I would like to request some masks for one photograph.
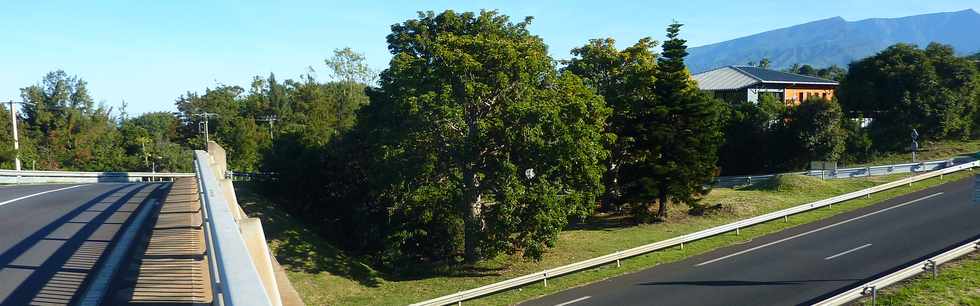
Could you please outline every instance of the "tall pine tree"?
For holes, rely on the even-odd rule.
[[[635,127],[637,131],[634,154],[635,160],[623,168],[625,194],[630,201],[637,204],[633,214],[641,221],[650,221],[650,204],[658,203],[656,218],[663,220],[667,214],[667,204],[672,201],[686,203],[693,206],[697,205],[699,197],[705,193],[704,187],[716,173],[717,151],[723,140],[722,125],[723,104],[700,91],[684,64],[684,58],[687,54],[685,40],[679,38],[680,24],[676,22],[667,27],[667,39],[663,45],[663,52],[658,60],[658,67],[654,89],[656,101],[649,101],[638,107],[639,119]]]

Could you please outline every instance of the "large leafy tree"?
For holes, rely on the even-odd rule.
[[[976,66],[968,60],[956,57],[951,47],[933,43],[923,50],[909,44],[896,44],[875,55],[851,64],[848,74],[842,83],[839,96],[843,109],[850,114],[873,118],[871,132],[876,148],[887,150],[906,148],[910,142],[909,135],[912,128],[916,128],[923,138],[932,139],[969,136],[977,106],[976,98],[980,82]]]
[[[788,109],[785,121],[783,121],[784,128],[782,132],[787,143],[783,148],[783,154],[780,159],[787,163],[786,169],[799,169],[805,167],[809,161],[837,161],[841,158],[845,145],[845,139],[847,132],[842,126],[842,111],[837,101],[823,99],[818,97],[812,97],[799,105]]]
[[[446,11],[441,13],[420,13],[418,18],[394,25],[387,39],[393,57],[389,68],[382,72],[379,89],[370,93],[371,103],[364,111],[363,123],[367,126],[376,160],[370,178],[377,187],[378,204],[389,213],[392,230],[388,236],[388,255],[444,259],[457,255],[470,262],[502,253],[522,252],[526,257],[539,258],[545,248],[553,244],[571,216],[587,216],[601,191],[601,161],[607,156],[602,144],[603,125],[609,112],[600,98],[575,75],[559,73],[542,40],[528,31],[530,19],[517,23],[494,11],[460,13]]]
[[[656,55],[652,50],[658,43],[650,38],[642,39],[633,45],[621,51],[616,48],[615,41],[611,38],[590,40],[588,44],[571,50],[573,57],[567,64],[565,71],[573,73],[583,78],[588,85],[604,97],[605,103],[614,110],[607,122],[606,131],[611,137],[607,145],[611,156],[604,162],[607,170],[603,180],[606,190],[604,201],[607,205],[619,203],[621,191],[619,186],[622,179],[619,175],[620,168],[632,159],[632,146],[636,136],[634,126],[641,123],[637,121],[637,112],[639,107],[653,104],[656,98],[654,91],[657,70]]]
[[[656,98],[639,106],[639,123],[634,126],[637,134],[633,151],[636,156],[634,161],[623,167],[627,198],[637,204],[634,214],[641,222],[650,220],[648,204],[658,203],[656,218],[666,218],[668,201],[684,203],[696,207],[699,197],[705,192],[704,185],[709,183],[717,171],[718,149],[722,142],[723,107],[720,101],[699,90],[684,63],[684,58],[687,54],[686,41],[679,37],[681,24],[675,22],[667,27],[667,39],[663,45],[663,51],[659,59],[654,91]]]
[[[341,84],[343,94],[339,95],[335,107],[336,119],[343,128],[345,129],[353,125],[354,116],[354,112],[367,102],[363,97],[364,84],[369,84],[373,82],[376,76],[376,72],[369,68],[365,61],[364,55],[356,52],[349,47],[335,50],[333,57],[325,60],[325,63],[332,73],[332,76]]]

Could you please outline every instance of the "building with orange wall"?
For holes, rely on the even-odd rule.
[[[809,98],[815,96],[829,100],[833,98],[839,83],[835,81],[749,66],[727,66],[692,75],[692,78],[697,81],[700,89],[711,92],[717,97],[730,102],[758,102],[762,95],[772,95],[790,105],[796,105]]]

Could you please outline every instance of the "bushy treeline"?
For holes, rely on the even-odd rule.
[[[865,162],[879,154],[911,151],[911,135],[913,128],[919,133],[921,142],[949,139],[970,139],[980,134],[980,75],[977,61],[970,57],[957,57],[950,46],[933,43],[923,49],[907,44],[894,45],[872,56],[852,63],[847,71],[834,67],[816,69],[807,65],[794,65],[788,72],[839,80],[841,84],[834,101],[822,104],[805,102],[798,107],[785,107],[781,102],[767,97],[757,104],[747,103],[732,105],[719,165],[725,175],[753,174],[804,170],[809,161],[825,160],[846,163]],[[862,122],[867,123],[871,124],[862,128]]]
[[[288,209],[320,226],[320,232],[347,249],[394,269],[416,268],[418,263],[464,263],[511,253],[537,259],[556,239],[562,228],[599,210],[627,211],[638,222],[664,220],[669,203],[684,203],[697,212],[707,183],[722,171],[732,174],[800,170],[813,160],[864,161],[879,153],[899,150],[878,133],[890,120],[856,114],[844,98],[829,101],[814,97],[794,107],[768,96],[759,103],[725,104],[698,90],[683,64],[686,43],[677,36],[681,25],[672,24],[658,54],[659,43],[647,38],[620,50],[612,39],[597,39],[571,51],[572,59],[559,63],[549,57],[544,43],[526,29],[530,20],[515,23],[496,13],[423,13],[418,18],[394,25],[387,39],[393,57],[375,87],[359,83],[362,102],[354,103],[353,123],[314,133],[304,128],[282,133],[261,156],[261,169],[279,174],[269,187],[284,199]],[[834,68],[816,69],[803,65],[795,72],[844,80],[845,91],[863,77]],[[919,125],[925,140],[963,136],[935,135]],[[855,118],[875,118],[871,127],[863,128]],[[286,104],[299,105],[299,94],[287,94]],[[975,67],[958,73],[975,80]],[[966,94],[969,90],[950,84],[950,90]],[[295,122],[314,123],[307,117]],[[272,93],[274,85],[260,91]],[[851,66],[876,59],[880,54]]]
[[[931,45],[924,50],[901,44],[850,65],[849,70],[795,66],[792,72],[843,80],[838,97],[831,101],[814,98],[792,107],[773,97],[763,97],[759,103],[726,104],[699,90],[685,66],[686,42],[680,38],[681,24],[670,24],[663,44],[646,38],[620,50],[613,39],[594,39],[572,50],[569,61],[553,60],[541,38],[528,31],[531,18],[516,22],[494,11],[422,13],[417,18],[393,25],[386,41],[393,58],[377,79],[360,54],[344,48],[325,61],[334,80],[320,83],[313,73],[281,81],[273,75],[255,78],[249,88],[223,85],[177,97],[178,113],[149,113],[132,118],[93,104],[82,80],[56,71],[22,92],[28,102],[22,117],[22,157],[45,169],[110,170],[143,170],[155,162],[161,171],[189,171],[191,150],[205,147],[201,124],[207,119],[210,139],[222,144],[228,152],[230,170],[274,173],[263,185],[291,213],[304,219],[337,245],[396,271],[428,264],[471,263],[503,254],[535,259],[555,243],[561,230],[599,210],[627,212],[639,223],[666,220],[669,203],[685,204],[696,212],[703,208],[699,201],[715,175],[801,170],[813,160],[862,161],[882,152],[904,150],[913,127],[926,139],[966,138],[976,134],[980,96],[976,61],[956,57],[948,46]],[[10,165],[9,127],[0,130],[0,165]],[[855,118],[873,118],[872,125],[863,129]]]
[[[848,159],[847,153],[848,145],[863,133],[860,127],[843,117],[841,109],[836,100],[830,101],[817,97],[812,97],[795,106],[787,106],[785,102],[770,96],[765,96],[757,103],[744,102],[730,105],[724,143],[721,149],[719,166],[725,175],[749,174],[783,171],[792,171],[805,169],[810,161],[836,161]],[[850,131],[856,131],[859,135],[851,136]]]
[[[641,222],[665,218],[668,201],[697,205],[704,186],[716,173],[717,149],[721,142],[726,106],[697,89],[684,64],[687,43],[679,37],[680,24],[671,24],[661,55],[653,52],[658,43],[646,38],[624,51],[617,50],[612,40],[594,40],[572,51],[574,58],[562,65],[549,56],[544,41],[527,30],[531,18],[517,23],[496,12],[464,13],[421,13],[418,18],[394,25],[387,41],[393,57],[376,86],[364,88],[370,102],[358,111],[355,124],[323,145],[312,146],[303,142],[301,134],[277,139],[268,154],[267,170],[280,174],[269,186],[287,201],[289,209],[321,226],[320,232],[347,248],[393,269],[406,268],[421,263],[448,264],[469,263],[503,254],[520,254],[527,258],[539,258],[570,222],[590,216],[596,208],[626,208]]]
[[[125,112],[125,102],[119,116],[112,116],[112,110],[101,103],[96,105],[87,88],[87,83],[82,79],[59,70],[45,75],[41,82],[21,89],[22,104],[18,104],[18,128],[20,144],[20,156],[24,169],[51,170],[108,171],[191,171],[191,155],[181,144],[183,138],[175,132],[178,122],[174,115],[166,112],[144,114],[130,119]],[[0,168],[13,169],[15,154],[13,148],[9,109],[0,110],[4,124],[0,128]]]

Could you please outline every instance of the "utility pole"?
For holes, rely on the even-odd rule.
[[[916,161],[916,151],[918,150],[919,144],[918,146],[917,140],[919,136],[919,134],[915,128],[912,129],[911,137],[912,141],[911,144],[912,158],[912,162],[915,163]]]
[[[11,115],[11,121],[13,137],[13,145],[15,156],[15,171],[21,171],[21,162],[19,156],[19,141],[18,134],[16,110],[14,106],[15,103],[21,104],[25,104],[25,102],[17,102],[10,100],[9,104]]]
[[[145,145],[148,139],[147,139],[144,137],[140,137],[138,140],[140,141],[142,150],[142,154],[144,157],[144,164],[145,166],[149,164],[148,159],[147,151],[146,150]]]
[[[268,122],[269,126],[270,140],[274,140],[273,129],[274,131],[274,122],[278,120],[276,116],[274,115],[269,115],[271,116],[267,116],[257,119],[257,121]]]
[[[210,117],[218,117],[218,114],[214,113],[206,112],[202,112],[197,114],[193,114],[193,116],[198,116],[203,118],[204,119],[203,124],[203,132],[205,135],[205,142],[204,146],[206,151],[209,141],[209,131],[208,122]]]

